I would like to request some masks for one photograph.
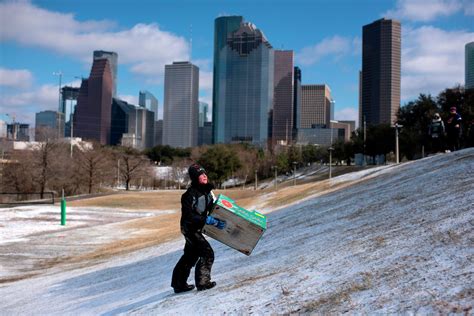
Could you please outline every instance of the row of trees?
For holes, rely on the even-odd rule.
[[[15,151],[10,154],[7,162],[2,163],[1,182],[2,192],[17,193],[38,192],[42,199],[45,191],[53,191],[59,194],[63,189],[66,195],[100,192],[102,188],[123,184],[127,190],[133,185],[152,186],[149,179],[152,172],[148,159],[140,153],[130,148],[120,147],[105,147],[95,143],[89,148],[81,148],[75,147],[71,156],[69,144],[53,140],[47,140],[36,145],[31,150]]]

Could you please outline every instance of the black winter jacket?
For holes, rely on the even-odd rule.
[[[180,220],[181,231],[184,235],[200,232],[205,224],[206,219],[213,206],[213,195],[211,191],[214,188],[212,184],[198,185],[193,183],[181,197],[182,213],[181,222]]]

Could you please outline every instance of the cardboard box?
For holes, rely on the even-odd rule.
[[[211,212],[212,216],[218,219],[226,221],[226,227],[222,230],[210,225],[205,225],[203,229],[203,233],[210,237],[219,241],[249,256],[267,228],[266,216],[256,211],[249,211],[239,206],[230,198],[224,195],[220,194],[217,199]]]

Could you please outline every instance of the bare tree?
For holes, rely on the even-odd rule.
[[[93,148],[82,151],[78,151],[75,156],[75,161],[77,166],[80,171],[88,193],[91,194],[94,188],[104,177],[106,175],[107,163],[111,158],[107,151],[103,148],[98,143],[94,143]]]
[[[181,189],[181,185],[185,183],[184,180],[186,179],[188,166],[191,164],[191,160],[186,158],[182,159],[178,159],[174,161],[171,167],[172,167],[172,174],[175,181],[178,185],[178,189],[180,190]]]
[[[117,154],[118,158],[120,162],[119,173],[125,183],[125,187],[127,191],[130,189],[130,185],[132,181],[141,177],[146,177],[149,173],[149,169],[150,161],[133,148],[128,147],[124,148],[121,148]]]

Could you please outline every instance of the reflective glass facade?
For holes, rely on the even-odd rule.
[[[215,57],[214,80],[216,88],[214,98],[213,111],[214,143],[247,142],[266,147],[269,133],[273,100],[274,56],[273,48],[260,30],[250,23],[241,23],[238,29],[228,34],[226,45],[220,49]],[[221,31],[216,29],[216,34]],[[226,17],[232,19],[236,17]]]
[[[474,87],[474,42],[471,42],[465,45],[465,88],[468,89],[473,89]]]

